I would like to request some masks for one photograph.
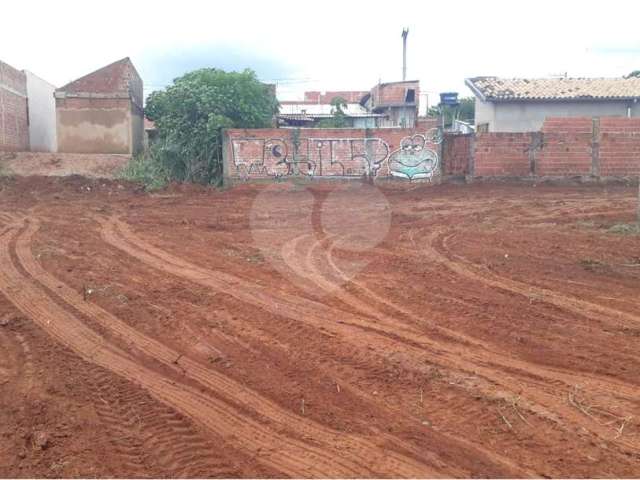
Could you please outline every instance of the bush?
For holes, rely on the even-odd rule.
[[[136,156],[131,159],[119,173],[118,177],[122,179],[143,184],[147,189],[152,190],[164,187],[169,181],[169,176],[163,167],[161,163],[154,158],[152,152],[148,152]]]
[[[205,68],[188,73],[177,79],[165,90],[153,92],[148,98],[145,110],[147,117],[155,122],[159,139],[151,147],[151,159],[159,164],[170,180],[214,184],[219,184],[222,177],[222,133],[225,128],[262,128],[271,126],[278,104],[272,91],[258,80],[253,71],[227,72],[212,68]]]

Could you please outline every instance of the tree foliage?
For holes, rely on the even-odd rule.
[[[444,117],[446,126],[450,126],[455,118],[466,122],[473,123],[475,116],[475,97],[464,97],[459,99],[459,105],[455,107],[447,106],[435,106],[429,108],[427,115],[431,117],[438,117],[442,114]]]
[[[147,99],[145,115],[154,122],[158,131],[158,139],[151,148],[151,156],[163,169],[170,180],[214,184],[219,182],[222,176],[222,131],[226,128],[262,128],[269,127],[278,108],[277,100],[267,86],[259,81],[253,71],[229,72],[213,68],[205,68],[190,72],[174,80],[173,84],[164,90],[151,93]]]
[[[350,120],[344,111],[347,107],[347,101],[342,97],[338,96],[333,98],[331,101],[331,109],[332,117],[325,119],[319,121],[316,126],[320,128],[346,128],[352,126]]]
[[[635,77],[636,78],[640,78],[640,70],[634,70],[625,77],[626,78],[631,78]]]

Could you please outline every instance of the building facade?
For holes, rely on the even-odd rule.
[[[127,57],[80,78],[55,91],[56,119],[58,152],[71,153],[107,153],[136,154],[144,149],[143,83],[131,60]]]
[[[640,78],[559,78],[537,79],[503,79],[495,77],[476,77],[465,80],[475,96],[475,124],[478,132],[527,132],[540,130],[546,117],[640,117]]]
[[[46,81],[29,71],[25,69],[27,92],[29,141],[30,145],[30,150],[36,152],[57,152],[56,118],[55,101],[54,94],[55,90],[55,86]]]
[[[25,151],[29,149],[29,130],[27,96],[27,77],[25,73],[16,69],[5,63],[0,61],[0,151]]]

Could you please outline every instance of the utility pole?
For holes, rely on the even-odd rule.
[[[406,61],[407,41],[407,37],[409,32],[409,28],[404,28],[402,32],[403,46],[403,65],[402,80],[406,82]]]

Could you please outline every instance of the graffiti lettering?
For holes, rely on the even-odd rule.
[[[438,169],[438,156],[435,150],[426,145],[436,145],[443,140],[439,129],[431,129],[424,135],[418,134],[403,138],[399,148],[392,152],[387,142],[380,138],[297,138],[294,146],[289,138],[260,138],[246,137],[231,139],[232,160],[236,175],[242,178],[259,177],[308,176],[319,177],[377,176],[388,175],[409,180],[420,179],[431,179]]]

